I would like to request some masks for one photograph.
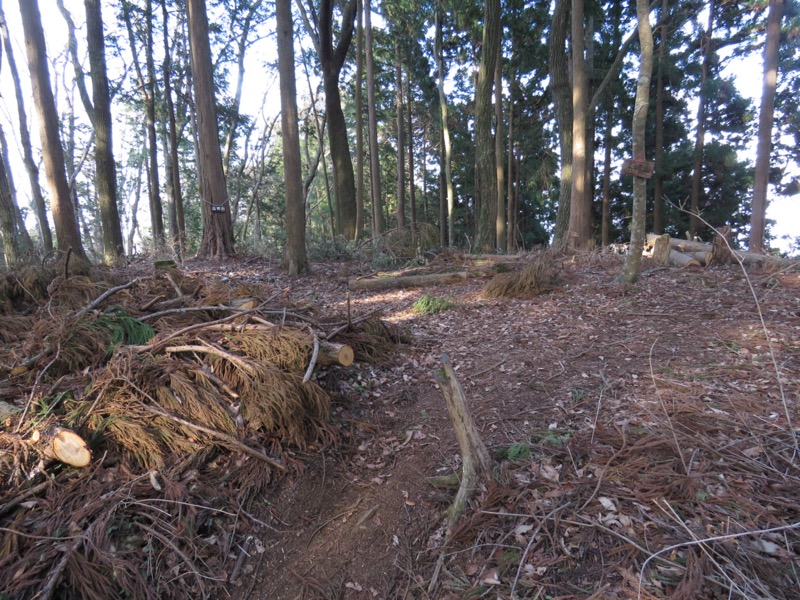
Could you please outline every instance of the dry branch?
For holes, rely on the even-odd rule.
[[[447,535],[450,536],[456,523],[477,487],[483,482],[490,481],[492,474],[492,461],[469,412],[466,402],[466,396],[463,388],[457,378],[449,358],[446,354],[442,356],[443,369],[436,374],[440,384],[462,456],[462,473],[461,484],[448,514],[447,525]]]

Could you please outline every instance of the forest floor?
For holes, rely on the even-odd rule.
[[[435,288],[349,293],[353,316],[379,311],[383,319],[403,326],[413,338],[383,365],[357,363],[336,373],[335,418],[351,424],[353,446],[314,455],[301,475],[293,476],[263,498],[274,529],[264,533],[262,554],[253,554],[238,585],[224,595],[247,600],[394,598],[800,598],[800,474],[797,439],[800,423],[800,274],[795,270],[743,273],[739,266],[681,270],[644,263],[640,282],[633,287],[613,283],[622,266],[622,257],[591,255],[559,261],[558,285],[551,292],[528,300],[484,298],[481,279]],[[454,494],[434,488],[428,477],[461,472],[458,446],[435,376],[447,352],[466,391],[471,413],[496,462],[497,481],[483,487],[444,548],[444,515]],[[352,264],[318,263],[309,277],[287,278],[271,263],[251,263],[228,276],[269,280],[327,311],[346,311],[346,278],[356,270]],[[452,300],[453,308],[437,314],[416,314],[411,307],[424,293]]]
[[[58,268],[6,274],[0,282],[0,410],[0,464],[0,598],[112,598],[202,598],[253,600],[657,599],[800,599],[800,279],[797,264],[771,271],[727,266],[679,269],[644,262],[640,281],[632,286],[614,283],[624,257],[611,254],[495,256],[513,271],[543,260],[555,270],[555,280],[527,299],[486,297],[486,259],[444,253],[420,269],[431,274],[466,268],[473,277],[456,284],[377,291],[348,291],[348,279],[375,273],[369,262],[317,262],[308,276],[289,277],[276,261],[258,257],[213,263],[191,260],[163,272],[144,262],[87,277],[60,276]],[[493,476],[480,484],[469,506],[448,532],[444,522],[455,493],[430,478],[461,474],[461,455],[437,376],[447,353],[465,392],[469,410],[494,462]],[[62,424],[83,434],[93,452],[88,468],[66,468],[46,452]],[[318,364],[311,382],[312,339],[354,344],[357,360],[347,367]],[[450,302],[440,313],[419,312],[413,305],[425,295]]]

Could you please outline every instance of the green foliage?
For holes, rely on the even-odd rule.
[[[412,305],[412,311],[419,314],[434,314],[442,312],[450,308],[454,305],[450,299],[427,295],[423,295]]]
[[[531,455],[531,450],[529,445],[524,442],[516,442],[506,450],[506,455],[509,461],[520,461],[529,459]]]
[[[109,332],[112,346],[108,350],[110,354],[114,349],[124,343],[135,345],[146,344],[155,334],[155,330],[150,326],[132,317],[122,308],[118,306],[114,306],[107,309],[93,322],[92,326]]]

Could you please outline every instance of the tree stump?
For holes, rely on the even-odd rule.
[[[731,245],[732,233],[731,228],[727,226],[723,226],[718,230],[713,242],[712,257],[713,262],[717,264],[729,264],[732,260]]]

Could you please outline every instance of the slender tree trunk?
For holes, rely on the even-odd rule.
[[[379,237],[385,231],[385,222],[383,216],[383,201],[381,189],[380,162],[377,129],[374,64],[373,53],[373,33],[371,21],[371,0],[364,0],[365,36],[366,54],[367,87],[368,105],[368,142],[370,158],[370,193],[372,208],[372,232],[373,238]]]
[[[228,258],[234,254],[234,245],[230,211],[220,148],[214,96],[213,75],[208,31],[209,32],[205,0],[187,0],[190,37],[192,75],[197,122],[199,178],[204,230],[198,255],[203,257],[218,260]]]
[[[58,249],[65,251],[71,249],[74,256],[85,265],[89,263],[82,246],[65,170],[64,154],[59,135],[58,115],[51,87],[44,34],[37,0],[19,0],[34,101],[38,115],[45,172],[51,195],[51,203],[56,231]]]
[[[502,42],[501,9],[501,0],[487,0],[484,13],[484,23],[479,71],[475,94],[475,127],[476,173],[479,183],[476,193],[479,210],[477,229],[477,248],[481,251],[493,252],[497,246],[497,180],[494,139],[491,126],[492,120],[492,91],[497,60]]]
[[[515,132],[514,127],[514,91],[516,84],[516,73],[513,69],[510,76],[509,87],[508,126],[507,190],[506,193],[507,215],[508,213],[506,233],[506,250],[512,253],[516,248],[515,240],[514,221],[515,216],[514,209],[514,145],[513,141]]]
[[[783,0],[770,0],[767,27],[767,39],[764,51],[763,86],[759,117],[759,125],[752,212],[749,241],[749,250],[754,253],[763,251],[769,175],[769,167],[772,148],[772,135],[779,54],[781,19],[783,15]]]
[[[277,42],[281,98],[281,117],[284,176],[286,195],[285,224],[287,236],[283,260],[284,267],[290,275],[296,275],[308,270],[305,242],[305,215],[303,189],[301,171],[301,162],[296,95],[293,25],[291,0],[276,0]]]
[[[704,146],[707,94],[706,89],[709,69],[713,51],[712,45],[714,20],[716,7],[716,0],[711,0],[709,8],[709,14],[707,27],[702,39],[702,49],[703,57],[700,88],[698,95],[697,127],[694,152],[692,182],[690,202],[690,215],[689,234],[693,239],[701,229],[701,222],[699,218]]]
[[[602,195],[601,239],[601,244],[606,247],[610,242],[609,235],[610,231],[610,193],[612,144],[613,109],[613,105],[610,105],[604,134],[604,159],[603,172]]]
[[[3,249],[6,267],[12,266],[21,258],[22,250],[15,221],[13,205],[12,188],[9,178],[9,173],[7,169],[4,153],[0,155],[0,232],[2,235]]]
[[[504,152],[503,133],[502,55],[498,52],[495,70],[495,121],[496,125],[495,132],[495,163],[497,186],[497,195],[496,232],[497,248],[502,252],[507,252],[506,223],[505,186],[503,156]]]
[[[155,96],[156,75],[153,54],[153,21],[152,0],[146,0],[146,39],[145,50],[147,75],[146,94],[146,117],[148,129],[148,148],[153,184],[150,191],[150,206],[154,245],[159,249],[163,247],[165,242],[165,235],[163,217],[163,211],[160,193],[158,166],[158,147],[156,131]]]
[[[572,96],[572,184],[569,226],[566,242],[566,247],[573,250],[588,249],[591,243],[591,203],[586,184],[587,146],[587,126],[588,88],[586,62],[584,54],[584,0],[572,0],[572,14],[571,18],[572,28],[572,73],[573,77]]]
[[[232,148],[240,118],[240,111],[241,99],[245,69],[245,58],[249,34],[251,30],[253,18],[263,3],[263,0],[256,0],[250,6],[242,27],[242,31],[238,41],[237,50],[237,74],[236,85],[228,130],[223,157],[224,171],[227,177],[229,171],[229,167]]]
[[[144,168],[144,158],[137,158],[137,174],[135,180],[135,188],[133,194],[133,204],[131,208],[131,217],[130,228],[128,232],[127,245],[128,255],[133,256],[135,248],[134,243],[135,234],[138,227],[138,209],[141,196],[141,190],[142,172]]]
[[[364,226],[364,152],[363,129],[363,72],[364,52],[363,11],[362,0],[357,0],[356,50],[355,114],[356,136],[356,229],[354,239],[358,240],[361,236]]]
[[[166,189],[169,205],[171,243],[177,255],[182,259],[185,254],[185,228],[182,193],[179,168],[177,126],[175,108],[172,95],[172,53],[169,42],[169,24],[166,0],[161,0],[163,31],[164,59],[163,64],[164,98],[166,106],[166,118],[168,126],[167,135],[164,136]]]
[[[106,65],[101,0],[84,0],[87,23],[87,42],[91,74],[94,110],[93,120],[95,139],[96,186],[99,199],[103,236],[103,255],[105,264],[113,264],[124,255],[123,239],[118,209],[116,165],[113,154],[111,103]]]
[[[18,255],[28,254],[32,255],[34,248],[32,240],[27,230],[18,205],[17,196],[12,172],[7,167],[10,163],[8,145],[4,130],[0,126],[0,148],[6,170],[9,192],[9,207]],[[0,46],[0,60],[2,60],[2,46]]]
[[[568,71],[568,56],[565,49],[570,23],[570,0],[557,0],[551,24],[551,36],[549,46],[549,67],[559,135],[560,165],[559,201],[553,242],[553,246],[560,249],[564,247],[567,241],[567,233],[569,229],[571,209],[573,144],[572,135],[573,109]]]
[[[399,41],[395,41],[395,77],[396,93],[395,98],[396,120],[397,152],[397,183],[396,194],[397,228],[401,230],[406,227],[405,214],[405,147],[404,124],[402,67]]]
[[[637,0],[637,14],[640,43],[640,65],[632,128],[633,159],[637,161],[646,161],[645,135],[653,61],[653,39],[649,16],[649,0]],[[633,176],[634,195],[630,245],[619,281],[632,284],[638,279],[645,239],[646,227],[647,179]]]
[[[23,161],[28,177],[34,209],[37,219],[44,252],[49,254],[53,249],[53,242],[47,214],[47,210],[39,182],[39,168],[33,157],[33,152],[23,94],[4,13],[0,3],[0,32],[14,86],[18,115],[20,138],[23,154]]]
[[[663,192],[664,176],[663,172],[664,164],[664,108],[665,84],[664,64],[667,54],[669,19],[669,0],[662,0],[661,18],[659,42],[656,92],[655,123],[655,170],[653,180],[654,199],[653,212],[653,231],[657,234],[662,234],[664,225]]]
[[[414,149],[413,106],[413,97],[410,70],[407,66],[406,73],[407,118],[408,134],[408,167],[409,197],[411,224],[411,230],[412,240],[416,247],[417,221],[416,199],[415,178]]]
[[[586,128],[586,178],[585,182],[587,201],[590,217],[590,236],[594,232],[592,213],[594,202],[595,140],[595,122],[594,113],[587,113]],[[591,99],[593,90],[594,52],[594,16],[588,16],[586,21],[585,36],[585,53],[586,57],[587,85],[586,97]]]
[[[438,88],[442,128],[442,141],[441,162],[443,166],[444,180],[444,187],[446,191],[447,225],[447,238],[442,237],[442,246],[447,242],[452,249],[455,242],[454,225],[454,212],[455,208],[454,191],[452,180],[451,159],[452,152],[448,119],[448,109],[444,85],[445,73],[444,75],[442,28],[443,11],[442,0],[438,1],[436,13],[436,50],[438,77]]]

